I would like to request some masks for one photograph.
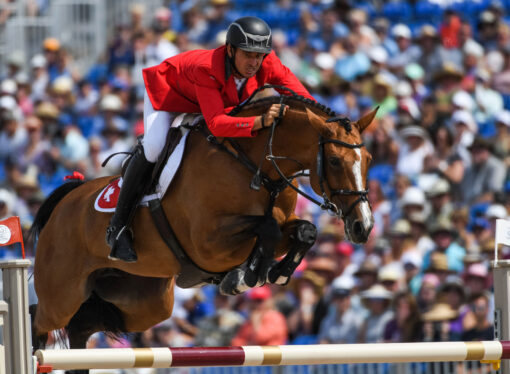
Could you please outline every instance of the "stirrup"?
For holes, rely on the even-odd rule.
[[[133,248],[133,235],[131,230],[127,226],[123,226],[113,238],[116,227],[112,227],[107,229],[107,239],[109,239],[108,244],[111,248],[110,253],[108,256],[109,259],[114,261],[119,260],[126,262],[137,262],[137,255]],[[125,237],[126,234],[129,237]],[[124,234],[124,237],[121,236]]]

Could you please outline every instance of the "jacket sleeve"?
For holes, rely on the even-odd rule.
[[[267,83],[281,85],[289,88],[296,92],[299,95],[303,96],[312,100],[316,101],[295,75],[283,64],[273,51],[266,58],[263,64],[268,64],[271,72],[269,76],[269,82]],[[289,92],[278,90],[277,91],[282,94],[289,94]]]
[[[197,99],[199,105],[207,125],[213,135],[219,137],[252,137],[256,135],[256,132],[251,133],[254,125],[255,117],[235,117],[227,115],[224,103],[220,91],[221,87],[207,71],[198,67],[194,72],[195,84],[195,92]]]

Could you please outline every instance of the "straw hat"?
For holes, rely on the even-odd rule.
[[[372,287],[365,291],[360,293],[361,298],[363,303],[365,307],[368,307],[369,301],[372,300],[384,300],[389,304],[394,294],[386,289],[386,288],[379,284],[372,285]]]
[[[433,80],[437,80],[441,79],[445,77],[452,77],[460,81],[463,77],[463,73],[462,68],[461,68],[455,64],[450,62],[446,62],[437,70],[433,76]]]
[[[368,259],[364,261],[363,261],[359,268],[353,275],[357,277],[358,277],[364,274],[370,274],[377,275],[378,271],[378,268],[376,264],[372,261]]]
[[[447,271],[449,270],[448,265],[448,260],[446,254],[438,252],[433,252],[430,257],[430,263],[428,271],[430,272],[441,271]]]
[[[427,312],[422,315],[423,320],[429,322],[444,321],[454,319],[458,317],[459,313],[455,310],[448,304],[444,303],[437,303],[433,305],[431,310]]]
[[[59,115],[59,110],[53,103],[49,102],[45,101],[47,102],[43,102],[37,106],[35,112],[36,116],[42,118],[57,119]]]

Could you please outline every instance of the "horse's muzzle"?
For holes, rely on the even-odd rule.
[[[367,218],[363,217],[347,217],[345,221],[345,230],[348,240],[354,243],[364,243],[367,241],[374,224],[373,216]]]

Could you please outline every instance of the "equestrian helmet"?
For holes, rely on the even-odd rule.
[[[271,52],[272,48],[272,39],[271,30],[267,23],[261,19],[256,17],[247,16],[235,20],[228,28],[226,39],[226,43],[248,52],[254,52],[267,54]]]

